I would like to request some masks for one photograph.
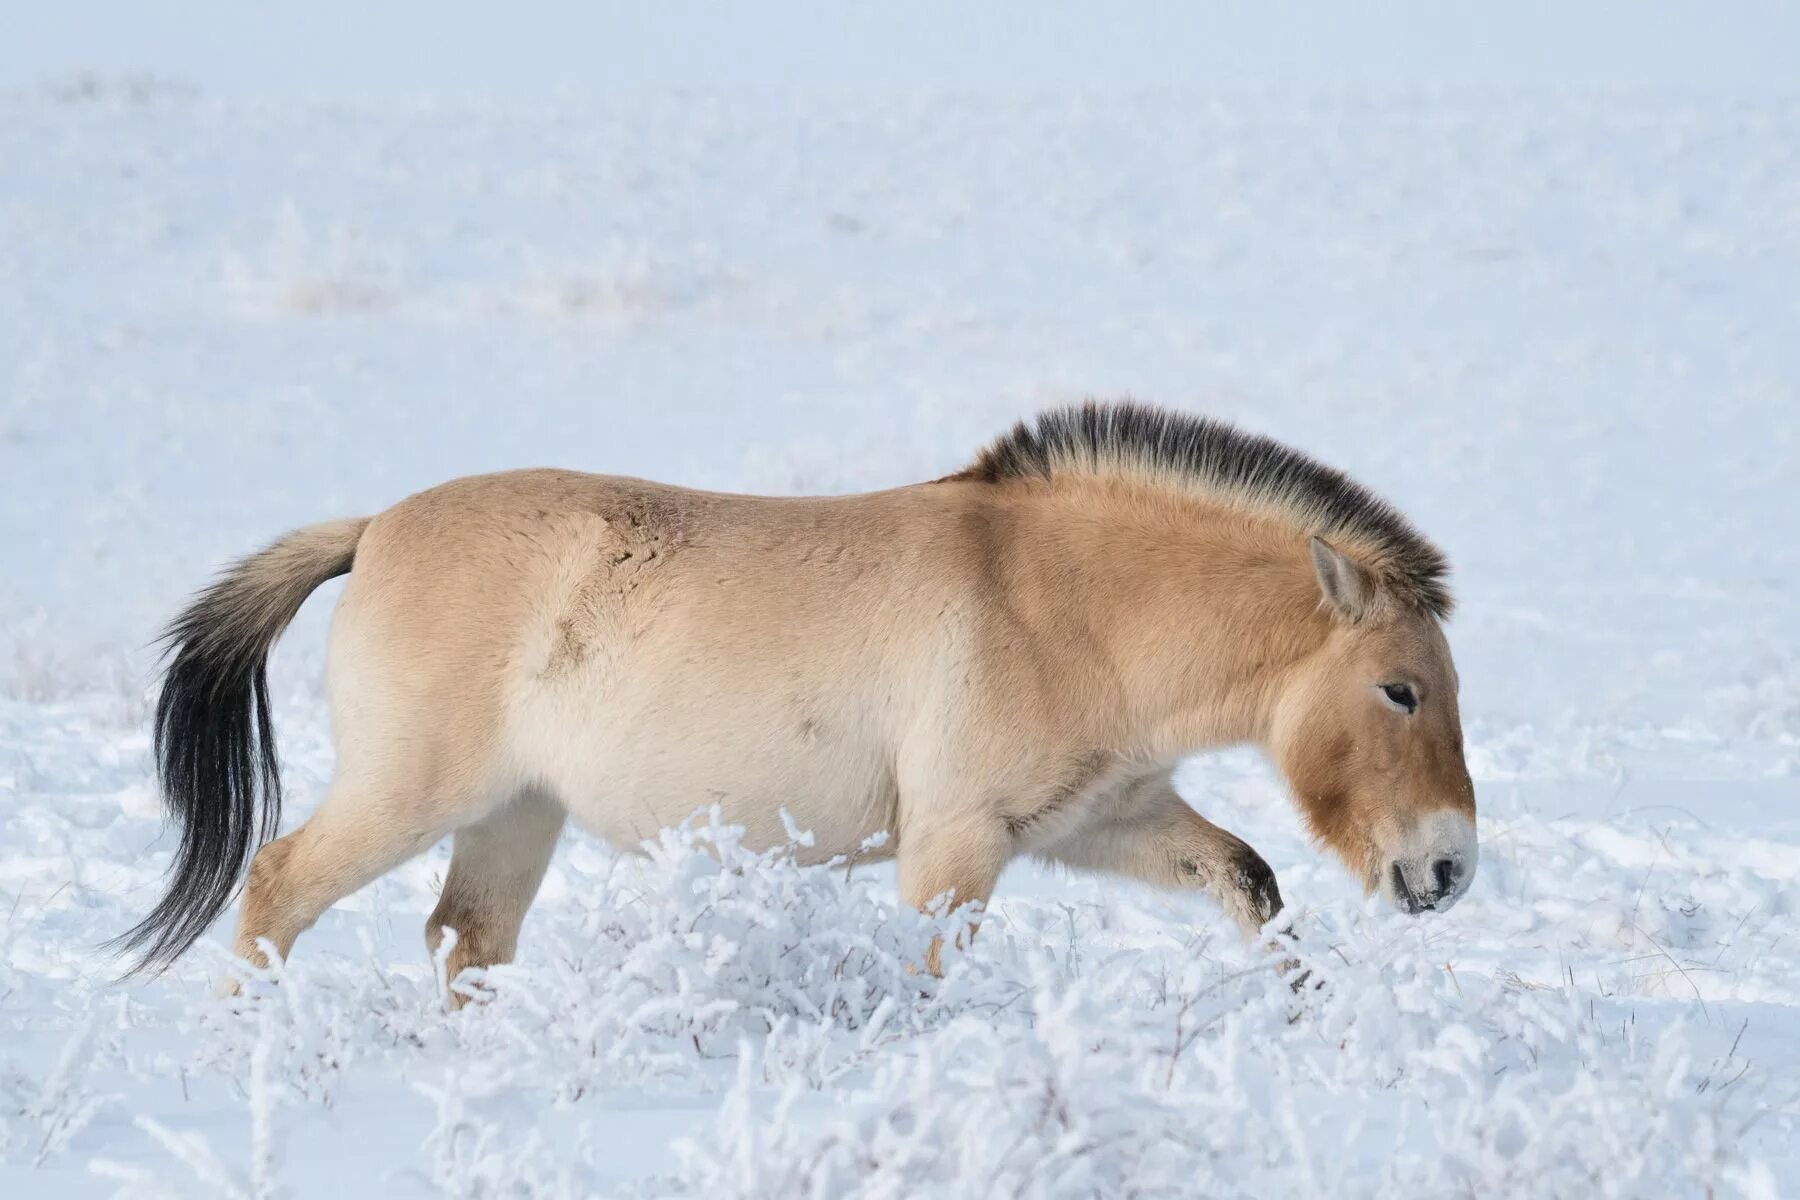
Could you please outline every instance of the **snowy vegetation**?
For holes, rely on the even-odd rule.
[[[120,1100],[93,1090],[102,1077],[223,1087],[242,1096],[242,1126],[199,1131],[139,1114],[132,1124],[162,1150],[161,1163],[91,1162],[123,1195],[257,1197],[283,1193],[284,1131],[300,1115],[376,1079],[406,1080],[429,1124],[413,1169],[442,1194],[475,1197],[627,1192],[653,1196],[798,1197],[1389,1194],[1400,1188],[1470,1194],[1654,1194],[1673,1180],[1718,1194],[1776,1195],[1772,1175],[1736,1149],[1759,1117],[1767,1081],[1743,1086],[1750,1062],[1677,1022],[1654,1034],[1598,1014],[1574,992],[1455,972],[1426,936],[1311,920],[1271,953],[1225,953],[1171,936],[1090,956],[1107,913],[1095,905],[990,918],[971,952],[951,953],[941,981],[915,969],[928,942],[955,924],[895,907],[889,885],[838,865],[797,866],[789,847],[752,854],[714,814],[650,844],[647,862],[604,855],[534,961],[460,981],[483,1001],[450,1013],[433,975],[400,976],[368,958],[332,958],[270,969],[239,997],[191,1004],[169,1049],[122,1006],[89,1020],[44,1079],[10,1081],[6,1152],[41,1164]],[[591,1100],[618,1093],[718,1095],[718,1115],[680,1143],[672,1173],[622,1184],[621,1154]]]

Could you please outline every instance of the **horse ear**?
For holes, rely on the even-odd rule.
[[[1310,540],[1313,562],[1324,600],[1337,615],[1349,621],[1356,621],[1365,616],[1375,602],[1377,591],[1376,579],[1369,570],[1319,537],[1315,536]]]

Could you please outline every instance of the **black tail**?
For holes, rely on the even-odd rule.
[[[324,581],[350,571],[366,519],[327,523],[301,530],[231,567],[173,621],[161,639],[169,656],[154,718],[154,750],[164,803],[183,828],[166,893],[145,919],[110,945],[116,950],[140,956],[131,973],[166,967],[191,946],[232,900],[251,854],[279,825],[281,797],[265,665],[273,644],[309,594]]]

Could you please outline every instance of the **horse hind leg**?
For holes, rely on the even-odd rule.
[[[484,818],[455,831],[452,858],[438,904],[426,923],[426,942],[433,956],[437,956],[447,929],[455,930],[457,941],[445,961],[445,979],[452,982],[467,968],[483,968],[512,961],[523,919],[540,886],[565,821],[565,811],[555,799],[539,791],[527,789]],[[451,1002],[459,1008],[469,997],[452,989]]]
[[[309,929],[331,906],[424,851],[460,825],[486,814],[471,788],[375,782],[341,774],[315,814],[300,827],[260,848],[248,874],[233,950],[237,956],[261,967],[268,964],[261,945],[266,942],[285,960],[299,935]],[[236,980],[225,980],[221,990],[236,991]]]

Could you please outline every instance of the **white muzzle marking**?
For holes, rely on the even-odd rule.
[[[1417,823],[1394,853],[1390,854],[1380,882],[1381,893],[1402,912],[1446,911],[1466,893],[1474,877],[1479,855],[1475,823],[1457,811],[1443,809]]]

